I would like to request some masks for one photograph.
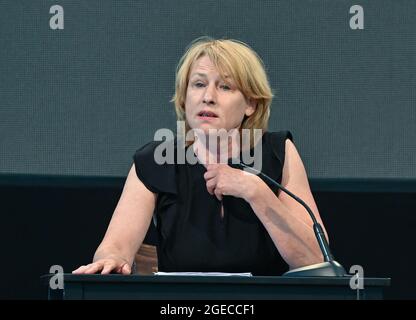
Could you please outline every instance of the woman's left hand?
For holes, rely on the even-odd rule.
[[[207,171],[204,175],[208,192],[212,195],[214,195],[221,201],[223,195],[228,195],[245,199],[248,203],[249,200],[254,194],[258,187],[259,182],[261,179],[255,175],[242,170],[232,168],[226,164],[209,164],[207,167]]]

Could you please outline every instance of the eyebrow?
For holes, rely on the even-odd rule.
[[[195,76],[200,76],[205,78],[208,76],[206,74],[202,73],[193,73],[192,75],[191,73],[191,78]]]

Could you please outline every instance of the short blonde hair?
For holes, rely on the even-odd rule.
[[[190,71],[194,62],[204,56],[208,56],[220,73],[224,79],[226,74],[233,80],[237,87],[247,99],[251,99],[256,101],[256,110],[252,115],[243,119],[240,129],[258,129],[267,130],[270,113],[270,106],[272,101],[273,95],[265,70],[263,62],[256,52],[246,44],[240,41],[231,39],[221,39],[217,40],[209,37],[202,37],[195,40],[187,47],[186,51],[179,61],[176,71],[175,93],[171,101],[174,103],[178,121],[179,120],[185,121],[186,125],[186,133],[190,129],[187,121],[186,122],[185,104]]]

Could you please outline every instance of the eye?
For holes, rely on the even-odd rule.
[[[205,86],[204,83],[203,83],[199,81],[197,83],[196,81],[193,85],[194,87],[201,88]]]
[[[225,91],[230,91],[231,89],[231,87],[226,84],[224,84],[219,87]]]

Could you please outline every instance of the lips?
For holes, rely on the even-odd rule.
[[[198,115],[200,117],[217,118],[218,118],[218,115],[211,111],[207,110],[203,110],[199,112]]]

